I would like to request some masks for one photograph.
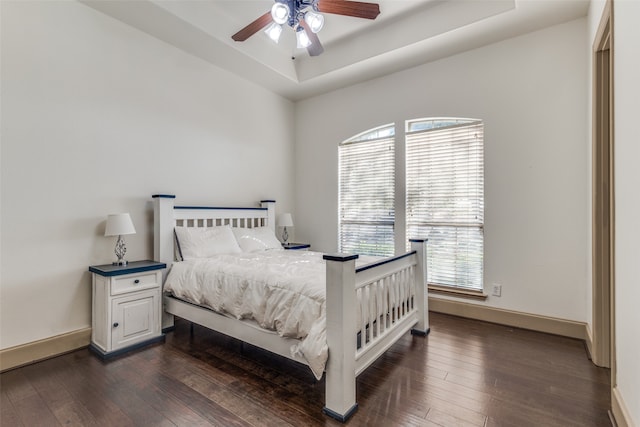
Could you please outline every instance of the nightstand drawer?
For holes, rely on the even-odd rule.
[[[154,272],[155,273],[128,275],[116,278],[113,280],[111,290],[111,295],[115,295],[158,287],[159,283],[158,274]]]

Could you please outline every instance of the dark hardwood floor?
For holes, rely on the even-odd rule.
[[[167,334],[167,342],[130,353],[105,363],[85,349],[0,374],[1,407],[0,422],[2,426],[106,425],[111,426],[175,426],[301,426],[342,425],[321,414],[324,398],[324,381],[317,382],[307,368],[197,326],[192,337],[187,322],[179,321],[174,332]],[[610,426],[607,410],[610,399],[608,370],[596,367],[589,361],[581,341],[449,316],[431,313],[431,334],[426,338],[405,336],[357,379],[358,410],[347,426]]]

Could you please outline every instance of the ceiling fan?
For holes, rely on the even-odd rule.
[[[258,18],[232,36],[233,41],[244,41],[266,27],[265,33],[277,43],[282,31],[282,25],[286,24],[296,31],[297,47],[306,48],[311,56],[318,56],[325,50],[318,38],[317,33],[322,29],[324,22],[324,16],[320,12],[375,20],[380,12],[379,4],[375,3],[345,0],[276,0],[271,10]]]

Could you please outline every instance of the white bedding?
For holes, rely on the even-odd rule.
[[[222,254],[209,258],[195,259],[174,263],[168,275],[164,289],[177,297],[241,319],[253,319],[263,328],[273,330],[282,336],[300,339],[299,343],[291,348],[292,353],[304,357],[316,377],[321,379],[328,355],[325,324],[325,287],[326,267],[321,253],[290,250],[271,250],[263,252]],[[359,264],[370,262],[375,258],[359,259]]]

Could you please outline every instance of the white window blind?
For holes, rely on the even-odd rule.
[[[387,125],[358,135],[340,144],[339,149],[339,250],[343,253],[389,256],[394,255],[394,221],[395,217],[394,200],[395,173],[394,168],[395,154],[394,145],[395,125]]]
[[[407,238],[428,238],[427,262],[429,283],[482,291],[483,283],[484,166],[483,153],[483,125],[481,121],[466,119],[445,119],[421,119],[407,122],[406,137],[406,194]]]

